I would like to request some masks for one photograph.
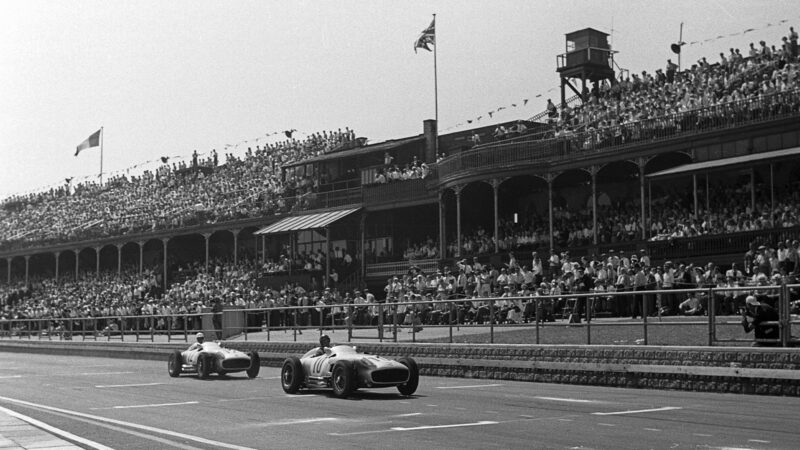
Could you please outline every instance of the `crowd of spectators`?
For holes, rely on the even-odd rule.
[[[760,49],[753,49],[746,58],[737,50],[732,49],[727,57],[722,53],[720,63],[711,64],[704,57],[685,71],[679,71],[677,66],[669,60],[665,70],[657,69],[655,73],[644,72],[626,77],[621,76],[616,84],[598,84],[590,93],[586,93],[588,101],[580,105],[563,107],[556,123],[557,136],[570,137],[573,132],[581,130],[597,131],[589,144],[594,145],[604,140],[620,141],[637,138],[631,135],[625,136],[626,129],[612,129],[617,126],[662,117],[666,119],[661,128],[681,129],[701,126],[712,117],[694,117],[690,120],[680,120],[670,123],[670,117],[697,110],[710,109],[708,114],[724,116],[738,112],[734,102],[746,102],[749,109],[751,101],[781,93],[787,93],[797,89],[800,76],[796,47],[787,39],[783,48],[773,51],[763,43]],[[777,100],[773,106],[798,106],[782,105]],[[606,128],[611,134],[606,135]]]
[[[181,227],[201,223],[212,223],[289,211],[309,202],[302,194],[312,190],[311,178],[284,180],[281,174],[281,165],[312,157],[348,144],[354,139],[354,133],[348,129],[344,131],[315,133],[302,140],[291,138],[281,142],[248,148],[244,156],[225,155],[225,163],[219,162],[216,150],[205,160],[200,160],[195,151],[191,163],[169,164],[167,158],[162,159],[165,164],[153,172],[147,170],[140,176],[115,176],[102,185],[89,182],[30,195],[9,197],[0,204],[0,234],[3,238],[0,244],[5,247],[50,243],[118,235],[126,233]]]
[[[288,283],[276,288],[256,282],[268,267],[249,259],[236,264],[213,260],[208,271],[198,262],[171,267],[171,284],[165,288],[158,267],[139,273],[134,269],[126,269],[120,273],[82,273],[80,279],[33,279],[29,285],[0,286],[0,333],[46,332],[66,337],[71,333],[109,334],[121,329],[160,332],[202,329],[201,314],[218,308],[237,307],[260,311],[265,308],[299,307],[272,313],[253,311],[247,313],[247,325],[252,330],[265,326],[286,327],[389,324],[395,321],[415,332],[422,331],[424,326],[453,323],[486,323],[493,316],[496,323],[517,324],[560,319],[575,321],[591,316],[628,316],[685,314],[692,315],[708,314],[712,299],[701,293],[652,293],[648,291],[715,287],[715,314],[735,314],[743,309],[746,297],[753,294],[761,303],[774,304],[777,298],[776,286],[795,282],[800,274],[800,242],[795,240],[769,245],[752,244],[742,260],[724,268],[712,263],[700,265],[667,262],[655,266],[645,252],[611,252],[597,256],[571,258],[568,252],[541,255],[536,252],[518,258],[514,252],[506,252],[501,264],[484,264],[477,257],[465,258],[453,265],[428,274],[413,266],[406,274],[387,279],[383,294],[377,297],[367,289],[339,290],[334,284],[327,288]],[[31,319],[25,323],[8,324],[14,319]],[[413,305],[391,305],[391,303],[418,302]],[[614,295],[620,292],[632,292],[626,296]],[[792,300],[797,300],[798,293],[792,291]],[[596,294],[583,298],[574,294]]]
[[[384,155],[384,164],[375,173],[374,184],[386,184],[392,182],[403,181],[415,179],[425,179],[430,173],[430,169],[426,163],[418,159],[416,154],[411,161],[405,164],[401,168],[399,164],[395,163],[395,158],[387,152]]]
[[[451,322],[466,323],[483,323],[489,320],[491,310],[495,315],[495,323],[527,323],[536,320],[551,321],[560,318],[578,322],[585,314],[639,317],[646,312],[651,315],[706,315],[712,303],[705,293],[648,293],[648,291],[717,287],[713,304],[716,314],[737,314],[743,309],[747,295],[754,295],[762,302],[774,305],[778,296],[776,288],[783,282],[794,283],[800,274],[800,242],[779,242],[775,248],[753,245],[742,261],[723,268],[713,263],[697,265],[667,261],[661,265],[653,265],[644,251],[627,254],[622,251],[574,260],[566,253],[553,252],[543,257],[535,252],[522,264],[510,251],[506,262],[500,265],[482,264],[477,257],[461,259],[454,267],[426,274],[413,267],[406,275],[389,278],[384,289],[387,301],[418,302],[422,303],[402,307],[404,325],[442,324]],[[571,294],[598,294],[578,299]],[[796,301],[800,294],[792,291],[792,299]],[[631,292],[633,295],[619,296],[618,292]],[[461,300],[454,303],[442,301],[454,299]],[[754,288],[747,290],[736,290],[743,287]],[[490,304],[489,298],[497,299]]]

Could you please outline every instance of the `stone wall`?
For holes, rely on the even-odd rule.
[[[675,347],[511,345],[363,343],[357,346],[360,351],[390,357],[411,356],[417,360],[422,375],[621,387],[792,396],[800,396],[800,349],[711,347],[693,348]],[[170,350],[186,348],[186,344],[168,344],[70,342],[0,342],[0,351],[69,354],[137,359],[166,360]],[[298,356],[310,349],[308,343],[230,342],[226,346],[245,351],[258,350],[264,366],[280,367],[285,358],[292,355]]]

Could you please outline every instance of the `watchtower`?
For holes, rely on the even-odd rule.
[[[566,53],[557,56],[557,70],[561,78],[561,103],[563,108],[566,102],[565,87],[571,88],[585,102],[587,90],[587,80],[597,84],[604,80],[608,80],[612,84],[616,83],[614,68],[613,51],[608,42],[608,34],[591,28],[581,30],[566,34]],[[580,80],[581,90],[577,89],[570,80]]]

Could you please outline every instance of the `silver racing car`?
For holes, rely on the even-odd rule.
[[[328,348],[323,346],[312,349],[300,358],[294,357],[287,358],[282,365],[281,380],[283,390],[287,393],[294,394],[303,388],[316,389],[332,389],[334,396],[344,398],[359,388],[396,387],[402,395],[411,395],[416,391],[419,381],[419,372],[416,362],[410,357],[400,358],[396,361],[378,356],[357,352],[355,348],[347,345],[338,345]]]
[[[213,372],[223,376],[230,373],[246,371],[248,378],[254,378],[258,375],[260,368],[260,356],[254,351],[247,353],[223,347],[215,342],[206,342],[196,348],[184,351],[175,350],[170,356],[168,362],[168,372],[171,377],[177,377],[182,373],[197,373],[200,378],[206,378]]]

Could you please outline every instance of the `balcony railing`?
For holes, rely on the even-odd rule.
[[[407,202],[430,199],[434,198],[436,194],[432,194],[426,189],[426,179],[411,179],[402,181],[395,181],[384,184],[371,184],[363,187],[363,200],[365,205],[371,205],[384,204],[390,202]]]
[[[800,90],[752,98],[621,125],[592,129],[567,136],[533,142],[503,143],[466,151],[447,157],[437,164],[439,183],[445,183],[466,175],[515,168],[521,165],[559,162],[583,157],[617,153],[621,148],[647,143],[667,141],[708,132],[729,129],[779,119],[800,117]]]
[[[716,255],[728,255],[734,253],[739,253],[743,255],[751,242],[758,242],[770,244],[800,239],[800,226],[792,227],[712,235],[708,235],[686,238],[668,239],[648,242],[648,249],[651,257],[657,260],[687,258],[695,256],[712,257]]]

